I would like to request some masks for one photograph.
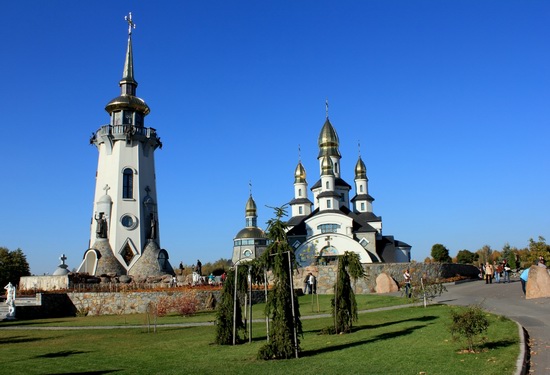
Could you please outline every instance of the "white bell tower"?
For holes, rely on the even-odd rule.
[[[145,101],[136,96],[137,83],[134,78],[132,43],[132,31],[135,27],[130,13],[125,18],[128,24],[128,42],[122,78],[120,82],[121,94],[106,105],[105,110],[111,115],[109,124],[101,126],[92,136],[89,142],[97,147],[99,154],[89,248],[78,271],[96,275],[111,273],[150,276],[174,272],[168,261],[168,253],[160,247],[159,222],[157,207],[157,197],[154,156],[155,149],[163,147],[155,128],[145,127],[145,117],[151,112]]]

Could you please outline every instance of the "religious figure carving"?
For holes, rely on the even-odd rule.
[[[157,236],[157,221],[153,213],[151,213],[150,216],[150,232],[149,239],[155,240]]]
[[[6,303],[8,306],[8,311],[7,318],[14,318],[15,316],[15,286],[13,286],[10,281],[4,288],[6,291]]]
[[[107,223],[103,212],[100,212],[99,214],[95,216],[95,220],[97,221],[96,232],[96,237],[99,238],[107,238]]]

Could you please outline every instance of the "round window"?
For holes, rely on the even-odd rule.
[[[252,253],[250,250],[246,249],[243,254],[245,257],[250,257]]]
[[[137,222],[137,218],[133,215],[129,214],[125,214],[121,217],[120,221],[121,223],[126,229],[131,230],[136,228],[138,223]]]

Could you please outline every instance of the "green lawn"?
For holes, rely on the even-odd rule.
[[[256,360],[256,354],[265,341],[265,325],[258,323],[253,325],[253,342],[234,346],[219,346],[214,344],[215,327],[158,327],[157,333],[148,333],[141,315],[140,328],[101,330],[0,330],[0,352],[3,373],[18,374],[49,374],[76,373],[99,374],[115,373],[120,374],[337,374],[450,374],[512,374],[519,351],[517,326],[509,320],[489,315],[491,324],[487,335],[488,339],[478,354],[459,354],[462,344],[451,340],[447,327],[450,321],[448,306],[430,306],[426,309],[417,307],[360,314],[353,333],[340,335],[319,335],[320,330],[330,324],[332,318],[323,318],[303,320],[304,334],[301,340],[302,351],[299,359],[268,361]],[[300,299],[302,315],[312,308],[305,301],[309,295]],[[65,324],[65,319],[55,319],[47,325]],[[100,317],[106,322],[125,318],[124,317]],[[95,321],[96,317],[72,319],[73,324],[87,319]],[[327,299],[319,304],[328,310]],[[162,322],[182,318],[173,316]]]

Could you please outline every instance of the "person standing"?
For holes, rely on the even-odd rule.
[[[200,277],[202,274],[202,264],[199,259],[198,261],[197,259],[196,267],[196,271],[199,275]]]
[[[497,262],[493,262],[493,266],[495,271],[494,272],[494,277],[496,282],[499,283],[500,283],[500,274],[502,271],[502,267],[501,265],[496,263]]]
[[[506,282],[510,283],[510,273],[511,269],[506,259],[504,259],[502,264],[504,273],[504,278],[503,282],[506,283]]]
[[[487,261],[485,268],[485,273],[486,279],[485,277],[486,284],[492,283],[492,279],[494,272],[494,270],[493,265],[488,262]]]
[[[526,294],[526,287],[528,279],[529,270],[529,266],[528,268],[524,269],[520,275],[520,280],[523,293]]]
[[[411,298],[412,294],[411,285],[411,277],[409,269],[407,268],[404,273],[403,275],[405,283],[405,295],[408,297],[406,298]]]

